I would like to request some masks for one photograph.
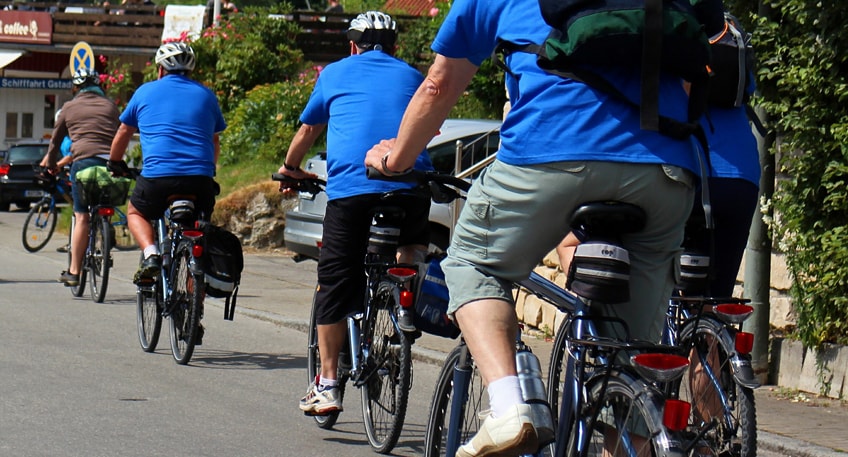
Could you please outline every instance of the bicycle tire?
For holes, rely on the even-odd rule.
[[[91,220],[91,245],[88,250],[87,255],[87,266],[90,273],[89,283],[90,287],[91,299],[96,303],[102,303],[105,298],[108,285],[110,270],[112,262],[111,253],[111,236],[110,229],[111,225],[108,219],[101,216],[94,216]]]
[[[756,411],[753,389],[738,384],[733,375],[731,360],[726,349],[720,344],[714,330],[724,324],[710,322],[710,318],[702,317],[699,321],[696,329],[687,328],[682,331],[681,347],[691,347],[690,366],[680,380],[678,390],[680,399],[688,402],[693,406],[689,422],[690,430],[693,434],[704,428],[708,429],[700,445],[705,445],[713,455],[720,455],[730,457],[755,457],[757,453]],[[709,377],[702,372],[701,368],[706,361],[714,374],[715,383],[709,381]],[[720,416],[715,422],[714,426],[709,426],[715,416]]]
[[[154,352],[157,346],[161,331],[162,323],[161,282],[157,280],[153,284],[142,286],[137,286],[137,325],[139,341],[143,351],[149,353]]]
[[[616,370],[607,378],[605,373],[600,373],[588,380],[585,386],[588,404],[580,410],[580,414],[570,427],[566,456],[584,455],[588,457],[613,455],[618,456],[660,457],[683,456],[681,449],[668,447],[679,445],[680,441],[677,436],[667,431],[662,424],[663,403],[661,394],[652,390],[646,383],[621,371]],[[585,453],[581,455],[581,450],[575,442],[579,436],[586,436]],[[577,430],[578,426],[586,427],[585,433],[581,433]]]
[[[398,328],[395,313],[396,305],[393,297],[389,292],[380,295],[386,298],[372,302],[373,311],[362,341],[370,341],[371,345],[362,378],[366,381],[360,388],[362,404],[362,414],[369,443],[375,452],[383,454],[390,453],[397,443],[404,424],[412,378],[411,342],[407,334]]]
[[[202,273],[193,273],[190,266],[192,259],[189,245],[185,243],[180,243],[173,258],[174,267],[171,279],[173,289],[169,311],[170,333],[170,340],[173,358],[177,364],[183,365],[188,364],[194,352],[197,340],[202,310],[202,304],[204,293]]]
[[[458,434],[457,445],[462,445],[473,437],[481,427],[482,419],[477,414],[489,408],[488,399],[482,378],[473,363],[465,345],[461,343],[448,354],[438,376],[433,396],[431,401],[425,436],[424,457],[441,457],[449,455],[454,456],[455,450],[448,455],[447,443],[447,430],[455,430]],[[461,423],[455,424],[449,424],[452,413],[452,403],[455,393],[460,390],[465,391],[466,401],[462,403],[463,410],[457,415]],[[454,387],[454,371],[458,365],[460,370],[465,370],[470,375],[468,384],[461,389]]]
[[[70,286],[69,288],[73,297],[80,297],[84,294],[87,275],[86,260],[84,255],[80,271],[79,272],[79,283],[75,286]],[[71,225],[69,233],[69,247],[67,255],[68,263],[68,270],[69,272],[72,259],[72,252],[71,245],[74,231],[76,224],[75,219],[72,215],[71,221]]]
[[[43,198],[30,209],[25,221],[22,231],[22,239],[23,247],[29,252],[36,252],[42,249],[51,239],[56,227],[58,218],[55,209],[51,207],[51,198]]]
[[[320,374],[321,370],[320,353],[318,342],[316,318],[316,303],[317,289],[313,299],[310,317],[310,325],[308,333],[307,358],[308,387],[312,384]],[[316,423],[321,429],[331,429],[336,423],[341,412],[335,411],[325,416],[313,416]],[[346,377],[341,374],[342,370],[340,366],[339,370],[338,387],[341,400],[343,404],[346,381]]]

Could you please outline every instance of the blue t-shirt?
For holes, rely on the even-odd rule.
[[[308,125],[327,124],[327,183],[326,191],[328,200],[373,193],[381,193],[400,188],[408,188],[412,184],[367,179],[364,164],[366,152],[374,145],[383,139],[396,137],[400,122],[409,101],[423,80],[421,73],[401,60],[379,51],[369,51],[359,55],[353,55],[328,65],[320,74],[309,100],[300,118],[301,122]],[[431,171],[432,167],[427,154],[420,154],[413,168]]]
[[[711,107],[709,111],[709,121],[702,119],[702,125],[707,135],[710,150],[711,176],[722,178],[737,178],[747,180],[758,186],[761,170],[756,139],[753,133],[744,107],[726,109]]]
[[[498,160],[515,165],[536,164],[560,161],[596,161],[673,164],[697,172],[697,164],[692,142],[673,139],[639,127],[639,111],[603,92],[576,81],[549,74],[539,68],[534,55],[524,52],[516,52],[506,57],[505,62],[518,79],[508,75],[506,83],[512,105],[501,129],[502,146],[498,153]],[[520,44],[543,43],[550,30],[541,15],[538,0],[457,0],[453,4],[432,45],[433,51],[450,58],[464,58],[477,65],[491,55],[499,40]],[[661,81],[659,106],[661,114],[685,121],[688,100],[680,79],[664,76]],[[639,102],[640,82],[638,69],[622,68],[604,71],[603,75],[633,101]]]
[[[143,161],[142,175],[147,178],[171,176],[204,176],[213,177],[215,173],[213,135],[224,130],[226,125],[217,100],[213,92],[198,82],[181,75],[167,75],[161,79],[144,84],[138,88],[120,117],[121,122],[139,130]]]

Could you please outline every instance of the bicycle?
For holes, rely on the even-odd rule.
[[[557,396],[562,395],[562,407],[552,409],[559,412],[557,434],[548,436],[539,433],[540,446],[560,436],[552,446],[539,452],[551,451],[555,455],[601,455],[611,449],[613,455],[640,456],[647,452],[657,456],[682,456],[680,433],[685,427],[689,404],[666,396],[659,387],[680,377],[689,360],[677,354],[679,348],[629,338],[627,324],[619,319],[593,315],[588,300],[579,298],[533,272],[527,279],[515,284],[516,292],[524,290],[556,306],[569,315],[560,334],[562,352],[568,345],[567,379],[556,388]],[[451,351],[441,369],[431,404],[425,440],[425,457],[453,456],[461,444],[477,433],[482,422],[480,414],[487,406],[488,399],[480,376],[465,342],[461,339],[459,345]],[[461,194],[470,187],[470,183],[450,176],[413,171],[405,176],[379,179],[405,179],[423,184],[432,191],[433,198],[444,203],[464,198]],[[600,222],[611,213],[635,217],[632,211],[619,204],[587,204],[576,211],[572,224],[579,224],[582,217]],[[530,359],[519,333],[516,342],[518,375],[536,370],[522,362]],[[526,403],[548,407],[549,398],[546,392],[535,393],[521,382]],[[598,329],[602,325],[615,326],[621,330],[623,337],[602,337]],[[613,226],[621,230],[636,230],[640,222],[616,218]]]
[[[343,401],[347,381],[360,389],[363,419],[369,444],[376,452],[386,454],[395,447],[404,423],[412,379],[412,367],[411,348],[415,335],[401,330],[398,324],[398,307],[412,307],[413,283],[418,273],[418,265],[397,264],[395,257],[397,248],[398,219],[402,216],[402,211],[392,199],[398,195],[407,195],[408,191],[391,191],[382,196],[387,203],[374,211],[368,250],[364,263],[367,281],[363,310],[347,317],[347,340],[339,361],[339,393]],[[308,379],[311,384],[320,374],[320,349],[318,344],[315,301],[313,301],[308,338]],[[314,194],[323,190],[327,182],[314,179],[294,180],[282,174],[273,174],[272,179]],[[313,416],[319,428],[330,429],[336,422],[340,412],[335,411],[325,416]]]
[[[113,179],[104,166],[94,170],[92,180],[80,181],[80,172],[76,178],[79,185],[83,186],[81,194],[88,208],[89,218],[88,245],[84,253],[82,264],[79,274],[79,283],[75,286],[70,286],[73,297],[80,297],[84,294],[86,280],[89,280],[91,299],[98,304],[104,301],[108,285],[110,270],[113,263],[111,252],[115,238],[115,230],[111,219],[116,213],[126,217],[117,207],[123,205],[126,201],[131,183],[131,179]],[[68,246],[72,245],[73,234],[77,219],[72,215]],[[68,264],[70,268],[72,260],[71,249],[68,249]]]
[[[757,449],[756,413],[753,389],[759,386],[752,369],[750,353],[753,345],[753,334],[741,330],[742,323],[753,313],[753,308],[746,304],[749,300],[733,298],[697,297],[673,297],[668,306],[663,343],[680,346],[693,362],[679,382],[670,386],[668,393],[692,404],[692,409],[687,430],[691,442],[710,455],[734,457],[755,457]]]
[[[22,229],[22,245],[29,252],[36,252],[42,249],[50,240],[55,230],[58,218],[57,202],[72,203],[71,194],[71,185],[66,170],[57,175],[48,174],[45,168],[39,168],[34,179],[42,188],[44,193],[41,199],[30,208]]]
[[[158,278],[137,282],[137,326],[139,341],[144,352],[154,352],[157,346],[163,318],[167,316],[169,323],[171,352],[176,363],[182,365],[188,364],[197,345],[201,345],[204,330],[201,324],[204,310],[205,282],[202,257],[205,249],[204,237],[205,215],[196,213],[193,202],[195,195],[175,195],[169,197],[169,206],[164,216],[152,222],[154,229],[154,240],[161,252],[162,265]]]

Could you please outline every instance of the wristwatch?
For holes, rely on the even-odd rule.
[[[283,166],[285,170],[289,171],[293,171],[300,170],[300,167],[298,166],[294,166],[288,165],[285,161],[283,165]]]
[[[381,161],[381,166],[383,174],[390,176],[401,176],[409,173],[412,169],[411,167],[405,170],[398,172],[393,171],[388,168],[387,163],[387,159],[391,153],[391,149],[383,155]]]

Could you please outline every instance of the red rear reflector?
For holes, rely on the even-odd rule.
[[[401,307],[405,308],[409,308],[413,307],[414,303],[414,295],[411,291],[405,290],[401,290],[400,295],[400,303]]]
[[[738,324],[744,321],[753,313],[754,309],[752,306],[740,304],[719,304],[714,307],[714,313],[720,317],[725,322],[733,324]]]
[[[115,211],[113,207],[99,207],[98,210],[98,215],[108,217],[112,217],[110,216],[114,215]]]
[[[203,253],[203,246],[198,244],[196,244],[192,246],[192,255],[195,257],[201,257]]]
[[[752,350],[754,342],[754,337],[753,333],[745,332],[737,332],[735,339],[735,348],[738,353],[743,354],[749,354]]]
[[[676,399],[666,399],[663,415],[663,424],[670,430],[676,432],[684,430],[688,424],[690,414],[691,406],[688,402]]]
[[[199,230],[184,230],[182,233],[184,237],[194,240],[199,238],[203,236],[203,232]]]
[[[406,267],[391,267],[393,268],[388,268],[387,273],[391,278],[397,282],[402,283],[407,281],[413,278],[417,275],[417,269]]]
[[[650,380],[662,382],[666,382],[676,379],[683,374],[689,364],[688,358],[674,354],[654,353],[644,353],[636,355],[631,358],[634,366],[640,374]]]

